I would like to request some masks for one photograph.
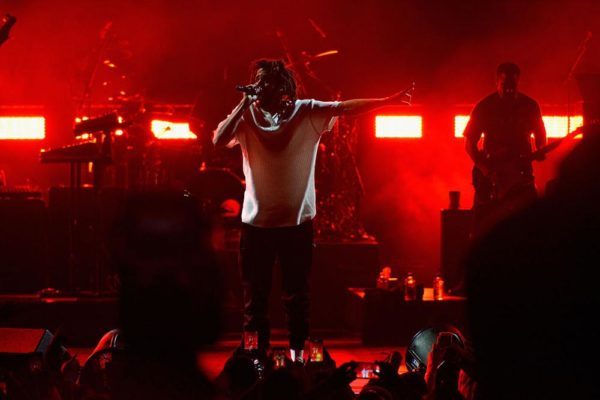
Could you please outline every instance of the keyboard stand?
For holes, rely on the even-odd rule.
[[[82,176],[81,172],[82,164],[93,163],[93,189],[95,201],[95,207],[100,207],[100,202],[98,198],[98,192],[101,190],[102,180],[106,166],[110,161],[110,143],[111,137],[110,131],[101,133],[97,139],[102,141],[102,145],[101,156],[94,160],[85,162],[78,160],[69,161],[70,175],[69,200],[70,205],[69,210],[69,253],[68,280],[69,292],[74,293],[78,293],[81,291],[76,286],[76,274],[78,266],[81,266],[81,255],[77,253],[77,247],[75,244],[75,236],[79,230],[86,227],[81,226],[78,218],[81,214],[81,208],[85,204],[81,204],[82,182]],[[100,296],[102,291],[102,277],[103,273],[102,263],[99,257],[101,253],[98,248],[98,233],[99,221],[94,221],[91,227],[93,254],[92,261],[94,265],[89,275],[89,280],[92,281],[91,296]],[[96,216],[101,214],[97,209]]]

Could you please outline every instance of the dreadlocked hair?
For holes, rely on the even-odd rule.
[[[294,73],[291,69],[287,68],[283,60],[265,59],[261,59],[254,62],[251,67],[251,81],[255,79],[256,72],[261,68],[265,73],[267,78],[279,86],[281,89],[282,98],[289,101],[295,101],[297,98],[297,85]]]

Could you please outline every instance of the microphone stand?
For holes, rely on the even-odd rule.
[[[587,30],[585,38],[578,48],[578,52],[574,61],[570,69],[564,82],[567,86],[567,134],[571,132],[571,90],[569,84],[573,77],[575,69],[579,64],[585,52],[586,52],[588,43],[592,36],[592,32]]]

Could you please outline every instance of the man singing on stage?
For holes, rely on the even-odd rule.
[[[237,88],[245,93],[242,100],[227,118],[220,123],[214,134],[213,143],[217,146],[241,146],[246,184],[242,213],[242,230],[240,246],[240,259],[244,297],[244,332],[258,331],[258,350],[266,351],[269,347],[270,331],[267,310],[274,262],[278,257],[282,275],[283,301],[288,322],[290,353],[292,360],[303,362],[304,344],[309,335],[308,311],[309,307],[309,274],[312,261],[313,233],[312,221],[316,213],[314,173],[318,146],[321,135],[333,127],[337,116],[359,114],[390,105],[410,104],[412,88],[385,98],[373,99],[357,99],[338,102],[326,102],[309,99],[297,99],[296,82],[292,73],[281,60],[262,59],[253,64],[253,84]]]
[[[473,174],[473,184],[475,191],[473,207],[473,221],[472,234],[476,235],[486,230],[500,219],[532,201],[537,197],[532,165],[532,149],[531,137],[533,133],[535,149],[539,149],[546,144],[546,133],[539,105],[535,100],[517,90],[520,73],[519,67],[515,63],[505,62],[498,66],[496,76],[496,91],[483,99],[474,108],[464,132],[466,143],[466,151],[474,163]],[[477,147],[483,134],[483,148]],[[542,160],[544,155],[539,155],[536,160]]]

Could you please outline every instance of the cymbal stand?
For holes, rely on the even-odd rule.
[[[592,36],[591,31],[588,31],[583,41],[578,48],[578,52],[574,61],[567,75],[565,82],[564,82],[567,86],[567,134],[571,132],[571,89],[569,84],[572,79],[575,70],[582,58],[587,49],[587,45]]]

